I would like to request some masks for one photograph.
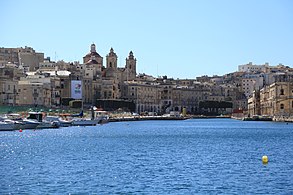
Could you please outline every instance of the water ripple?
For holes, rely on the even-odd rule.
[[[35,131],[11,132],[0,132],[0,194],[157,194],[268,194],[293,193],[293,141],[293,124],[286,125],[282,123],[258,122],[247,122],[224,119],[210,119],[206,120],[166,121],[147,121],[120,123],[111,123],[102,126],[88,127],[75,127]],[[269,163],[265,166],[261,162],[262,155],[269,155]]]

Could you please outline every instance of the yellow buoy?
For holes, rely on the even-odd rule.
[[[263,156],[262,159],[263,164],[267,164],[268,162],[268,157],[267,156]]]

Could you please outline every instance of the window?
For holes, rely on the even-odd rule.
[[[284,95],[284,89],[281,89],[280,91],[280,95]]]
[[[284,109],[284,104],[280,104],[280,109]]]

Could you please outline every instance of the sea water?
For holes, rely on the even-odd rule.
[[[30,130],[8,132],[0,132],[0,194],[222,194],[293,194],[293,124],[270,122],[239,121],[230,119],[191,119],[182,121],[142,121],[109,123],[104,125],[85,127],[70,127],[55,129]],[[269,159],[268,164],[263,164],[261,159],[265,154]]]

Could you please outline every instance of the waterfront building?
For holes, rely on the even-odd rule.
[[[276,82],[269,86],[269,99],[268,99],[271,103],[271,109],[270,113],[273,113],[274,116],[291,116],[293,113],[293,75],[291,74],[285,74],[283,75],[279,75],[275,76],[275,78]]]
[[[262,115],[273,116],[274,114],[272,107],[273,103],[273,99],[270,98],[270,94],[272,94],[273,93],[269,91],[274,89],[270,87],[271,85],[268,86],[266,86],[260,90],[260,114]],[[253,100],[251,100],[252,105],[253,104]]]
[[[122,97],[124,99],[126,99],[135,103],[136,107],[135,112],[139,113],[152,112],[161,113],[162,106],[161,97],[160,99],[161,91],[161,85],[160,87],[158,83],[152,82],[154,83],[149,83],[138,81],[125,81],[124,84],[124,93]]]
[[[45,57],[43,53],[39,53],[29,47],[21,48],[0,48],[0,104],[25,105],[41,105],[51,107],[58,107],[64,102],[71,100],[71,80],[81,80],[83,93],[82,99],[85,106],[95,105],[98,101],[102,106],[104,101],[110,106],[112,102],[120,102],[116,106],[131,105],[135,104],[135,111],[139,113],[150,112],[156,112],[162,114],[174,111],[180,112],[185,108],[188,113],[197,114],[213,112],[224,113],[231,113],[232,109],[246,111],[251,115],[261,114],[270,115],[291,115],[292,102],[291,96],[281,95],[277,92],[282,89],[285,95],[291,90],[291,84],[288,79],[293,69],[282,64],[271,66],[267,63],[263,65],[255,65],[251,63],[238,66],[239,71],[220,76],[202,76],[195,79],[175,79],[164,76],[156,78],[144,73],[137,75],[136,59],[131,50],[125,61],[125,66],[118,68],[118,57],[112,47],[106,57],[105,67],[103,63],[103,57],[97,52],[95,44],[91,44],[89,53],[83,57],[83,63],[76,62],[70,63],[62,61],[55,62]],[[226,108],[220,110],[210,107],[206,109],[201,107],[202,105],[209,106],[222,104],[230,105]]]
[[[281,74],[275,76],[275,82],[270,85],[266,86],[259,91],[255,91],[252,96],[248,100],[248,114],[253,115],[267,115],[273,117],[292,117],[293,111],[293,74]]]
[[[173,95],[172,100],[174,109],[172,110],[181,112],[185,107],[188,114],[189,113],[195,114],[200,112],[199,103],[200,102],[204,100],[205,94],[209,92],[210,91],[201,84],[197,84],[188,87],[184,86],[176,86],[173,90]]]
[[[249,117],[251,117],[255,115],[259,115],[261,114],[260,107],[260,92],[259,90],[255,90],[248,99],[248,112],[247,112]]]

